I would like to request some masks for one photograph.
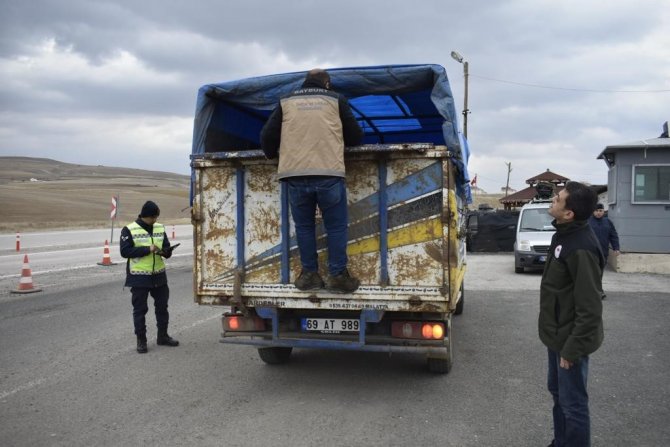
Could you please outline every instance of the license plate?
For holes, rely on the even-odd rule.
[[[303,318],[301,322],[302,330],[305,331],[327,333],[359,332],[359,319],[349,319],[307,318]]]

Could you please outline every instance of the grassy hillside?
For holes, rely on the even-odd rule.
[[[81,165],[65,163],[50,159],[21,157],[0,157],[0,232],[32,231],[44,229],[109,227],[111,223],[109,216],[112,195],[120,195],[119,216],[115,224],[117,228],[135,219],[143,203],[148,199],[158,203],[161,209],[161,221],[166,224],[181,224],[190,222],[189,193],[189,177],[173,173],[114,167]],[[501,194],[475,194],[470,209],[475,209],[485,202],[495,208],[501,208],[499,201]]]
[[[490,205],[493,209],[503,209],[502,205],[499,201],[503,196],[503,194],[478,194],[472,196],[474,202],[468,207],[473,210],[476,210],[480,204],[486,204]]]
[[[119,195],[119,216],[114,226],[120,227],[135,219],[143,203],[147,200],[154,200],[161,207],[161,221],[166,224],[190,223],[189,194],[189,177],[172,173],[113,167],[70,164],[48,159],[21,157],[0,157],[0,232],[31,231],[43,229],[106,227],[112,225],[109,216],[112,195]]]

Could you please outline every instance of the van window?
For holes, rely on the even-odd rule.
[[[527,209],[522,212],[522,216],[519,231],[523,232],[536,231],[555,231],[555,228],[551,224],[553,217],[549,215],[546,208],[540,208],[538,209]]]

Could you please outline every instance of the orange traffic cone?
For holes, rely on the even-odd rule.
[[[102,262],[97,263],[98,265],[107,266],[116,265],[116,263],[112,263],[110,255],[109,245],[107,240],[105,240],[104,250]]]
[[[32,279],[31,268],[30,270],[28,259],[28,255],[25,253],[24,257],[21,276],[18,287],[17,289],[10,291],[13,293],[21,293],[21,294],[37,292],[41,291],[43,289],[34,287]]]

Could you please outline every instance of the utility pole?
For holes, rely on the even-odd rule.
[[[464,108],[462,113],[464,118],[463,127],[463,133],[466,140],[467,138],[467,132],[468,114],[470,113],[468,107],[468,85],[469,67],[469,63],[466,61],[463,62],[464,72]]]
[[[505,163],[508,169],[507,174],[507,180],[505,190],[505,197],[507,197],[509,192],[509,184],[510,174],[512,170],[511,166],[511,162],[506,162],[508,163]]]
[[[468,108],[468,85],[469,69],[469,65],[468,61],[465,61],[462,55],[456,51],[451,51],[451,57],[459,63],[463,64],[464,76],[464,107],[462,112],[463,116],[463,135],[467,140],[467,127],[468,115],[470,112]]]

